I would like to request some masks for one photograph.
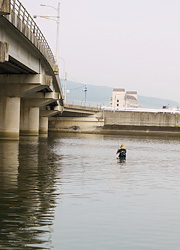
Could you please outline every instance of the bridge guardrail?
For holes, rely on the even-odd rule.
[[[51,62],[50,64],[55,64],[55,61],[54,56],[50,47],[46,39],[40,29],[35,22],[31,16],[19,0],[10,0],[10,4],[11,10],[13,13],[17,15],[17,16],[22,22],[32,33],[37,39],[43,47],[45,50]]]
[[[77,106],[91,108],[101,109],[100,110],[102,109],[102,105],[93,103],[85,103],[85,101],[81,101],[71,100],[66,100],[66,103],[65,104]]]

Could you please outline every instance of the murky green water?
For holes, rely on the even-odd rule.
[[[34,249],[89,250],[120,250],[179,250],[180,242],[180,139],[172,139],[91,135],[63,135],[54,132],[48,138],[26,137],[21,137],[20,142],[10,141],[0,141],[0,249]],[[116,151],[120,143],[124,143],[127,147],[128,154],[126,163],[120,164],[116,159]]]

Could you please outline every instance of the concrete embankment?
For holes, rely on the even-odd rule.
[[[108,133],[110,132],[113,134],[127,134],[132,135],[130,134],[143,135],[149,135],[176,136],[180,136],[180,114],[176,114],[168,112],[163,111],[161,112],[148,112],[126,111],[105,111],[104,116],[104,125],[103,129],[104,133]]]
[[[99,115],[85,117],[81,118],[68,118],[66,117],[52,118],[49,123],[49,130],[52,131],[70,132],[81,133],[88,133],[111,134],[134,135],[145,135],[168,136],[180,136],[180,114],[176,114],[168,112],[148,112],[126,111],[102,111],[97,114]]]
[[[176,127],[165,127],[147,126],[130,126],[122,125],[124,126],[113,125],[107,126],[109,125],[105,125],[102,130],[102,133],[107,134],[112,134],[131,135],[137,135],[142,136],[140,135],[159,136],[167,136],[180,137],[180,128]]]

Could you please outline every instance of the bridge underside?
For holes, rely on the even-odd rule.
[[[52,116],[62,112],[62,107],[60,101],[60,93],[56,92],[53,83],[53,77],[45,74],[40,74],[23,64],[19,61],[10,56],[7,48],[8,44],[4,42],[0,42],[0,138],[7,139],[18,139],[20,134],[27,135],[37,135],[40,133],[48,133],[48,118]]]
[[[34,33],[30,30],[29,26],[23,23],[23,19],[19,18],[18,14],[9,9],[7,12],[8,16],[3,16],[7,11],[3,12],[0,5],[0,139],[18,139],[20,134],[27,135],[37,135],[40,133],[48,133],[48,121],[50,117],[62,112],[63,108],[63,99],[58,72],[58,68],[52,60],[48,58],[45,47],[43,47],[42,43]],[[11,4],[9,2],[5,8]]]
[[[0,62],[0,74],[33,74],[37,73],[35,72],[31,69],[26,67],[25,66],[20,64],[21,63],[17,61],[10,56],[9,55],[9,59],[8,61]]]
[[[19,134],[28,135],[37,135],[40,133],[48,133],[48,117],[49,117],[61,112],[59,103],[59,94],[51,90],[51,77],[36,74],[0,74],[0,138],[10,138],[19,139]]]
[[[54,131],[69,132],[73,131],[82,132],[90,132],[94,131],[98,128],[102,127],[104,124],[103,111],[99,109],[95,108],[79,106],[77,106],[65,104],[64,106],[64,110],[61,114],[57,114],[55,117],[51,117],[49,120],[49,130]]]
[[[5,0],[6,5],[0,6],[0,138],[18,139],[20,134],[25,135],[35,135],[48,132],[48,121],[52,122],[53,120],[62,123],[67,127],[75,125],[86,128],[91,124],[96,124],[100,122],[99,110],[94,108],[77,106],[64,104],[58,69],[51,51],[42,33],[22,5],[17,5],[16,1]],[[25,15],[29,18],[26,20],[24,19]],[[22,8],[24,11],[22,15]],[[2,15],[9,14],[6,16]]]

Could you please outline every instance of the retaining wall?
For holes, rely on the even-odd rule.
[[[54,117],[50,119],[49,124],[49,130],[59,131],[66,132],[70,131],[77,132],[87,132],[107,134],[118,134],[133,135],[131,134],[140,135],[155,135],[180,136],[180,114],[176,114],[164,112],[147,112],[125,111],[104,111],[98,113],[100,118],[102,119],[98,119],[93,116],[77,118],[75,117]]]
[[[163,112],[162,113],[144,112],[124,111],[104,111],[104,124],[107,125],[122,125],[141,126],[148,126],[167,127],[180,127],[180,114],[167,113]]]
[[[119,134],[123,134],[150,135],[159,135],[176,136],[180,136],[180,114],[176,114],[164,112],[150,112],[118,111],[104,111],[104,125],[103,129],[104,133]]]

